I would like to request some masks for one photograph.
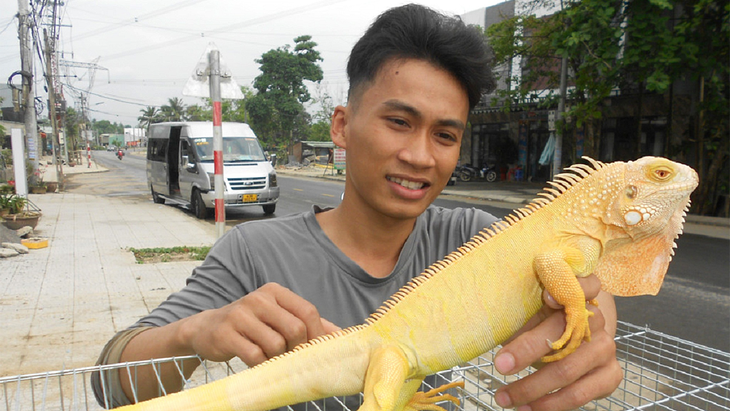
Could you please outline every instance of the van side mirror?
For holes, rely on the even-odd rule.
[[[196,170],[196,164],[194,163],[189,162],[189,158],[187,155],[183,155],[185,156],[182,156],[182,164],[185,169],[190,172],[195,172]]]
[[[271,154],[270,157],[270,161],[272,165],[273,166],[275,167],[276,166],[276,162],[277,158],[276,154]]]

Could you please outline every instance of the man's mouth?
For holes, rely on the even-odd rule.
[[[401,178],[393,177],[387,177],[387,180],[411,190],[418,190],[423,188],[427,185],[422,182],[418,182],[406,180]]]

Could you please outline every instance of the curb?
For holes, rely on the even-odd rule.
[[[538,196],[536,191],[533,195],[496,194],[487,190],[462,191],[450,189],[447,187],[441,194],[482,200],[487,201],[494,201],[510,203],[517,205],[525,205],[530,203]],[[726,227],[730,228],[730,218],[705,216],[701,216],[688,213],[684,220],[691,223],[707,226]],[[279,174],[292,176],[344,181],[344,176],[323,175],[306,171],[287,169],[282,168],[276,170]]]

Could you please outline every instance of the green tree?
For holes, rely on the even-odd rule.
[[[79,131],[80,129],[79,124],[81,120],[80,114],[75,111],[72,107],[68,107],[65,114],[64,119],[65,138],[67,142],[69,151],[75,151],[79,149],[79,138],[80,134]]]
[[[695,208],[707,214],[721,179],[717,176],[727,171],[728,145],[728,119],[729,59],[730,3],[718,0],[583,0],[568,3],[567,8],[547,17],[517,16],[490,27],[487,34],[494,49],[497,63],[508,64],[516,55],[524,58],[520,89],[500,91],[507,107],[523,104],[535,89],[545,89],[544,106],[554,107],[558,96],[551,91],[558,88],[557,68],[561,57],[567,57],[570,76],[569,83],[574,86],[567,96],[571,108],[565,113],[576,120],[576,126],[585,130],[584,153],[596,157],[603,103],[616,88],[637,95],[635,115],[640,118],[644,93],[667,94],[674,82],[689,77],[701,84],[702,91],[696,114],[699,119],[696,132],[697,140],[688,142],[694,146],[701,185],[694,197]],[[641,122],[637,121],[637,136],[641,133]],[[669,154],[681,155],[676,147]],[[710,164],[704,165],[706,157]]]
[[[212,121],[212,114],[211,110],[207,107],[196,104],[185,107],[185,116],[186,120],[191,121]]]
[[[246,86],[242,86],[241,89],[245,99],[223,99],[221,103],[222,121],[249,123],[249,115],[246,109],[246,101],[255,95],[252,90]],[[210,98],[204,98],[202,106],[195,105],[195,110],[189,110],[189,115],[192,115],[201,120],[212,121],[212,106]],[[188,118],[192,121],[196,119]]]
[[[255,78],[253,86],[257,93],[246,101],[245,107],[251,119],[252,126],[268,145],[276,145],[283,142],[290,143],[294,141],[294,136],[307,136],[309,132],[307,118],[303,103],[310,101],[311,97],[304,81],[320,82],[324,75],[317,62],[322,60],[319,53],[315,48],[317,44],[311,40],[311,36],[305,35],[294,38],[295,44],[293,51],[288,45],[265,52],[256,62],[260,64],[261,74]]]
[[[137,118],[140,127],[144,127],[145,129],[149,129],[150,124],[157,122],[159,114],[160,113],[158,108],[154,106],[147,106],[146,108],[140,109],[141,115]]]
[[[114,134],[123,133],[123,129],[119,131],[119,125],[116,123],[112,123],[107,120],[92,120],[92,128],[98,135],[105,134]]]
[[[181,121],[185,120],[186,107],[182,100],[176,96],[172,98],[168,98],[168,104],[162,106],[160,110],[163,121]]]
[[[334,100],[327,90],[325,86],[320,83],[315,86],[315,96],[313,99],[313,105],[317,105],[318,109],[312,116],[312,124],[310,130],[309,140],[318,141],[331,141],[330,133],[331,117],[334,112],[335,105]]]
[[[222,117],[223,121],[228,121],[248,123],[250,122],[250,115],[246,108],[246,101],[254,96],[254,91],[250,88],[242,85],[241,90],[244,95],[244,99],[238,100],[224,100],[222,106]]]

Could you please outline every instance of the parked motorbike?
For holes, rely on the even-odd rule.
[[[497,174],[495,165],[487,165],[479,169],[473,167],[469,164],[463,166],[457,167],[458,174],[460,181],[466,182],[474,180],[478,178],[484,179],[488,182],[493,182],[497,180]]]

